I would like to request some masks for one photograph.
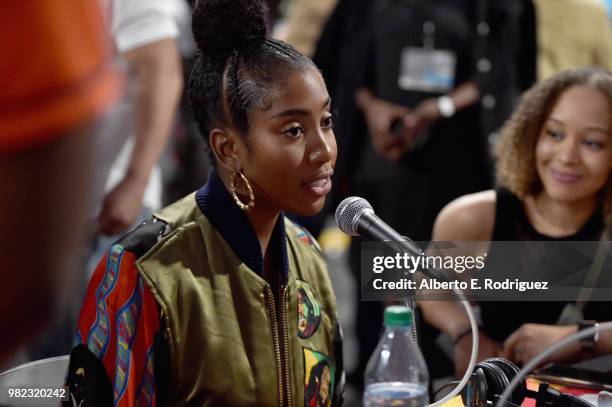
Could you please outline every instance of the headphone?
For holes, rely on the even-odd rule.
[[[509,385],[510,381],[519,373],[519,368],[510,361],[500,358],[489,358],[476,365],[472,375],[461,394],[463,405],[470,407],[485,407],[495,405],[503,392]],[[510,407],[519,407],[525,398],[532,398],[536,400],[536,407],[545,406],[572,407],[594,407],[590,403],[575,396],[562,393],[545,383],[541,383],[537,392],[527,389],[526,381],[524,376],[512,393],[510,400],[505,406]]]

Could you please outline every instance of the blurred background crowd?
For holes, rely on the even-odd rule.
[[[345,331],[345,361],[351,385],[361,389],[365,365],[377,342],[382,322],[382,304],[359,302],[359,247],[332,226],[331,215],[342,198],[353,194],[366,198],[384,221],[415,241],[430,241],[436,217],[445,205],[462,195],[494,187],[494,161],[491,151],[499,136],[499,130],[513,112],[524,90],[564,70],[592,66],[612,69],[612,0],[269,0],[269,31],[312,58],[323,74],[332,98],[339,155],[333,194],[320,216],[300,220],[319,240],[328,259]],[[63,217],[80,217],[88,226],[87,235],[73,233],[80,254],[69,257],[76,272],[58,283],[65,298],[80,299],[96,264],[113,241],[155,211],[200,187],[206,181],[209,168],[208,154],[183,90],[195,58],[190,19],[193,5],[189,0],[99,0],[104,20],[97,23],[111,47],[99,52],[112,56],[113,79],[90,75],[90,80],[105,84],[107,91],[97,90],[104,111],[85,129],[79,126],[80,137],[91,137],[87,162],[72,162],[60,154],[52,163],[35,156],[20,160],[19,155],[31,147],[14,142],[0,145],[0,156],[5,157],[0,182],[7,187],[0,206],[2,212],[39,210],[41,201],[60,194],[63,211],[51,212],[55,224]],[[40,293],[30,292],[41,300],[22,305],[31,309],[28,325],[47,325],[45,332],[29,335],[36,339],[0,360],[0,372],[24,362],[70,353],[81,300],[67,300],[54,310]],[[21,239],[18,232],[7,237],[6,230],[39,231],[44,238],[67,233],[62,225],[47,226],[48,218],[24,222],[14,219],[2,222],[2,271],[38,269],[37,278],[58,259],[52,255],[29,260],[33,253],[25,249],[8,250]],[[433,348],[438,332],[424,323],[420,331],[433,378],[453,374],[451,360]],[[7,62],[1,70],[15,95],[20,93],[14,65]],[[72,19],[65,24],[74,24],[71,35],[95,41],[91,23],[81,32]],[[44,176],[55,176],[72,186],[47,185]],[[83,51],[66,57],[68,64],[91,57]],[[31,49],[18,51],[36,54],[44,39],[35,38]],[[41,185],[39,192],[19,190],[19,185]],[[2,319],[4,326],[19,326],[25,322]],[[29,196],[10,204],[6,197]],[[7,28],[0,28],[3,37],[12,35]],[[65,173],[50,170],[65,164]],[[86,167],[92,177],[82,181]],[[445,106],[440,94],[451,99]],[[61,252],[60,243],[49,251]],[[10,15],[9,4],[0,9]],[[0,124],[5,132],[11,124]]]

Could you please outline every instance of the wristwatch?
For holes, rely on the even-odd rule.
[[[579,341],[582,351],[592,351],[595,347],[599,338],[599,330],[594,333],[586,337],[581,338]],[[599,327],[599,322],[592,320],[585,320],[578,323],[578,330],[579,332],[592,327]]]
[[[454,103],[452,99],[448,96],[444,95],[437,98],[436,100],[438,109],[443,117],[446,118],[452,117],[456,113],[456,108]]]

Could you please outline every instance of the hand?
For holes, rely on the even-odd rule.
[[[415,143],[423,134],[433,123],[441,118],[436,99],[430,98],[420,103],[415,110],[404,118],[404,124],[406,128],[405,132],[403,133],[404,141],[404,150],[407,151],[413,147]]]
[[[403,121],[411,112],[408,108],[385,101],[374,96],[367,90],[362,88],[357,91],[356,98],[357,104],[363,112],[367,123],[373,148],[379,155],[391,161],[397,161],[403,153],[405,140],[410,135],[402,133],[407,132],[404,127],[401,134],[395,134],[391,132],[391,124],[398,119]]]
[[[542,352],[556,342],[569,335],[577,331],[577,325],[562,326],[535,324],[524,324],[509,336],[505,342],[502,354],[503,357],[514,362],[524,364]],[[556,361],[561,361],[566,360],[580,353],[580,347],[578,343],[574,343],[547,358],[541,363]]]
[[[98,218],[98,222],[99,232],[108,235],[113,235],[127,230],[137,219],[141,211],[146,182],[128,175],[105,196],[101,212]]]
[[[472,335],[466,335],[465,337],[461,338],[454,348],[454,353],[455,375],[458,378],[463,376],[468,367],[471,353],[472,339]],[[486,333],[479,331],[479,345],[478,349],[477,362],[480,362],[485,359],[493,357],[498,357],[501,351],[501,344],[491,339]]]
[[[415,110],[407,114],[403,119],[403,129],[395,135],[402,138],[403,142],[400,148],[398,148],[400,152],[399,156],[413,149],[416,143],[420,137],[423,137],[423,133],[436,121],[440,119],[441,117],[436,99],[431,98],[425,100],[419,104]]]
[[[407,117],[404,121],[407,127],[411,128],[415,135],[413,138],[418,136],[430,126],[441,118],[440,111],[438,107],[438,102],[433,98],[426,99],[419,104],[411,115]]]

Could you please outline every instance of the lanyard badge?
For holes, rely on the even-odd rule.
[[[402,49],[401,53],[398,85],[400,89],[408,91],[418,91],[434,93],[447,93],[453,88],[455,79],[456,54],[449,50],[445,50],[435,49],[435,24],[431,21],[426,21],[423,25],[423,47],[406,47]]]

